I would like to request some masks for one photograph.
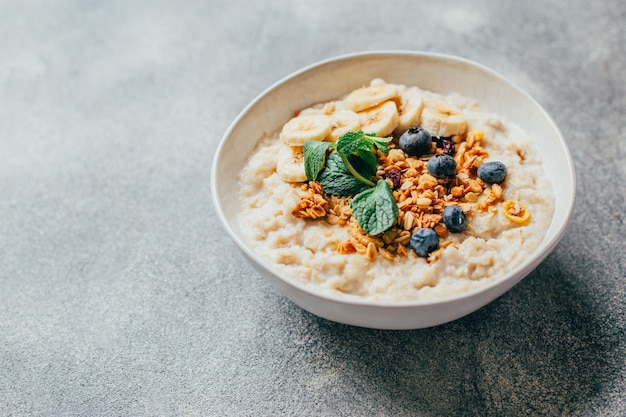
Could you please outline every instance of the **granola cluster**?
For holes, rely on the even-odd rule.
[[[379,255],[392,261],[397,257],[417,256],[408,246],[412,233],[422,228],[432,228],[440,238],[442,244],[427,257],[430,262],[438,259],[444,249],[454,243],[447,239],[449,232],[442,220],[442,212],[449,205],[458,205],[469,219],[476,212],[498,212],[497,204],[503,197],[502,185],[496,184],[488,185],[477,176],[477,170],[489,153],[481,146],[484,133],[480,130],[472,130],[461,136],[453,136],[446,146],[438,147],[434,141],[430,153],[421,157],[411,157],[392,143],[388,154],[378,153],[378,169],[374,180],[385,179],[390,185],[399,210],[397,223],[384,233],[374,236],[366,234],[353,217],[350,205],[351,197],[340,197],[325,194],[320,184],[314,181],[301,186],[305,192],[292,214],[300,218],[321,221],[347,228],[351,238],[337,246],[337,252],[343,254],[362,253],[371,261]],[[428,172],[427,161],[434,156],[445,152],[452,154],[457,164],[456,175],[452,178],[437,179]],[[516,205],[517,212],[522,210]]]

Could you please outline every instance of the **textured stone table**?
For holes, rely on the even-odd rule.
[[[626,4],[622,1],[443,2],[271,1],[124,1],[0,1],[0,416],[198,415],[225,416],[526,416],[531,415],[626,416],[626,248],[624,236],[626,164]],[[571,228],[553,253],[529,277],[504,296],[470,316],[442,326],[418,331],[392,332],[355,328],[318,319],[285,300],[245,263],[215,217],[208,186],[211,161],[222,133],[248,102],[269,85],[300,67],[344,53],[380,49],[423,50],[459,55],[486,64],[528,91],[551,113],[567,138],[577,170],[578,196]]]

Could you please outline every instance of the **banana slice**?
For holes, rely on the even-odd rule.
[[[353,131],[357,131],[360,129],[361,125],[360,119],[358,114],[349,110],[341,110],[335,112],[328,117],[330,117],[331,131],[327,139],[328,141],[336,142],[338,138],[347,132]]]
[[[354,90],[344,100],[347,108],[357,112],[373,107],[388,100],[392,99],[398,96],[398,89],[396,85],[384,83],[376,83],[376,84]]]
[[[450,137],[456,135],[461,135],[466,132],[467,124],[466,117],[457,109],[440,102],[425,102],[421,117],[421,127],[427,130],[432,136],[439,137]]]
[[[395,134],[401,134],[412,127],[419,126],[423,108],[423,100],[422,95],[418,89],[414,88],[408,89],[400,95],[400,104],[398,110],[398,125],[395,130]]]
[[[373,133],[380,137],[385,137],[392,133],[398,124],[398,113],[396,104],[393,100],[389,100],[369,109],[358,113],[361,124],[361,129],[366,133]]]
[[[281,140],[286,144],[290,146],[303,146],[307,140],[324,140],[331,130],[330,120],[328,116],[323,114],[307,114],[293,118],[284,125],[280,135]]]
[[[276,171],[282,180],[288,182],[304,182],[307,180],[304,166],[304,157],[301,147],[293,147],[285,145],[279,149],[277,156],[277,162]]]

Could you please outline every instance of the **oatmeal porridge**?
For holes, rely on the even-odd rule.
[[[262,139],[240,173],[241,209],[238,218],[239,227],[256,251],[279,272],[317,292],[386,301],[438,299],[478,288],[496,280],[522,263],[540,244],[553,216],[554,200],[552,186],[544,172],[541,159],[524,130],[495,114],[482,110],[479,103],[457,94],[442,95],[413,86],[397,85],[376,78],[368,85],[335,100],[302,109],[277,132]]]

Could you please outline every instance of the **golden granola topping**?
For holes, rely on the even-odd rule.
[[[346,228],[352,238],[338,245],[337,252],[341,254],[362,253],[372,262],[379,255],[388,260],[415,255],[409,248],[411,234],[422,228],[433,228],[440,239],[439,248],[430,254],[426,261],[432,262],[438,259],[446,248],[454,243],[448,239],[450,233],[442,221],[443,210],[450,205],[458,205],[470,220],[473,213],[486,211],[497,212],[497,204],[503,199],[503,184],[485,184],[477,175],[477,169],[488,156],[488,152],[482,148],[483,130],[472,130],[464,134],[452,137],[453,156],[457,164],[456,175],[450,179],[437,179],[428,172],[427,163],[433,155],[444,153],[444,149],[438,148],[434,141],[430,154],[419,157],[409,156],[392,142],[388,154],[378,152],[378,169],[373,181],[385,178],[393,190],[393,196],[399,208],[397,222],[387,231],[375,236],[366,234],[352,216],[350,205],[351,197],[326,196],[320,183],[314,182],[302,186],[305,193],[293,212],[296,217],[314,219],[324,219],[331,224]],[[528,221],[530,214],[524,205],[518,202],[506,201],[502,206],[506,216],[514,222],[521,223]]]
[[[530,219],[530,213],[526,206],[520,202],[508,200],[503,203],[503,209],[505,216],[515,223],[522,224],[527,223]]]
[[[329,202],[323,192],[323,190],[320,184],[315,182],[311,182],[302,186],[302,188],[307,192],[302,198],[292,213],[296,217],[301,218],[320,219],[326,217],[330,210],[329,206]]]

